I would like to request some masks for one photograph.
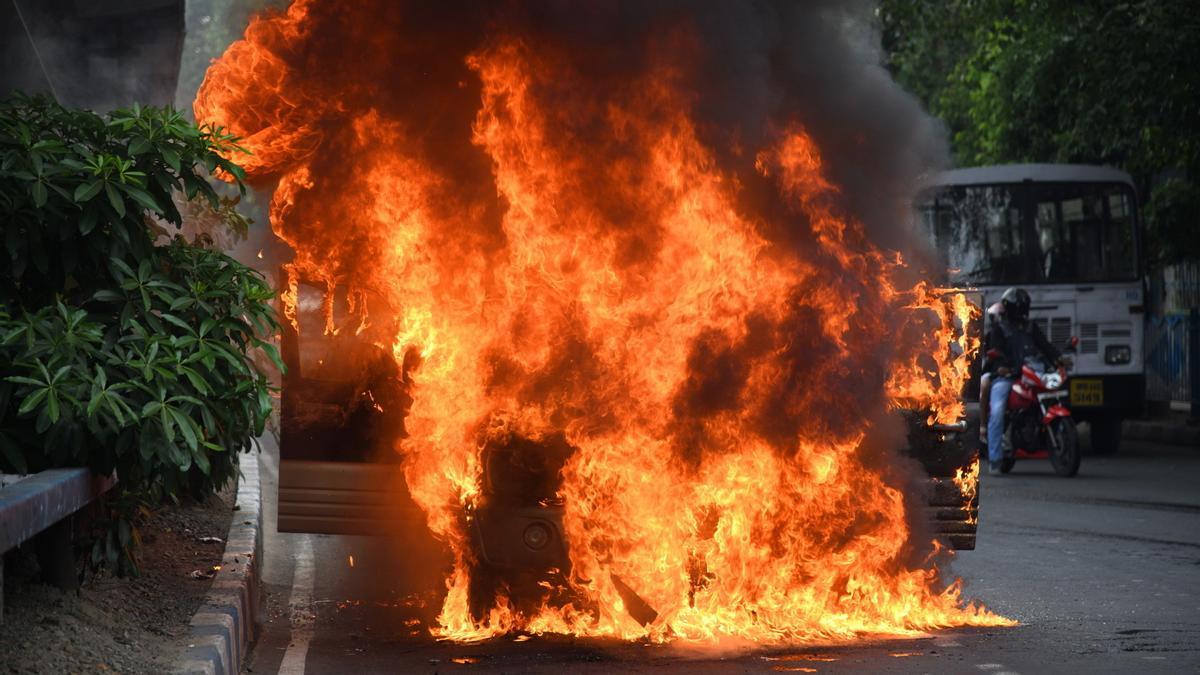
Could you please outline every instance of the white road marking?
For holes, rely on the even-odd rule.
[[[1017,672],[1006,670],[1004,664],[994,663],[983,663],[975,665],[977,669],[993,673],[993,675],[1019,675]]]
[[[946,648],[955,648],[962,647],[962,644],[960,642],[952,640],[935,640],[935,646]]]
[[[311,535],[304,535],[298,542],[293,580],[289,603],[291,630],[291,639],[278,670],[279,675],[304,675],[305,665],[308,648],[314,633],[315,615],[312,598],[314,579],[314,555]]]

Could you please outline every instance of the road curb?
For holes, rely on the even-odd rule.
[[[1152,421],[1125,420],[1123,431],[1125,438],[1165,444],[1188,446],[1200,448],[1200,426],[1191,426],[1184,424],[1176,424],[1160,423]]]
[[[174,672],[178,674],[232,675],[241,671],[241,665],[256,634],[260,602],[261,555],[262,537],[261,489],[257,454],[241,455],[241,474],[236,497],[237,506],[232,516],[221,566],[203,604],[193,616],[182,656]]]

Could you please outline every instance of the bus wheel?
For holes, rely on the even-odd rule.
[[[1115,454],[1120,446],[1123,426],[1121,418],[1111,417],[1102,419],[1094,419],[1089,422],[1091,429],[1091,447],[1094,454],[1103,455]]]

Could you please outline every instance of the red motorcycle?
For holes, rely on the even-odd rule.
[[[1080,454],[1075,423],[1066,404],[1068,395],[1066,366],[1060,365],[1053,370],[1036,359],[1027,359],[1021,370],[1019,380],[1014,383],[1008,397],[1005,416],[1005,430],[1002,447],[1004,454],[1000,468],[1003,473],[1009,473],[1017,459],[1049,459],[1056,473],[1064,477],[1076,476],[1080,463]]]

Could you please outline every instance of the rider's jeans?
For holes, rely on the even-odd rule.
[[[1002,442],[1004,427],[1004,419],[1007,401],[1013,382],[1013,377],[995,377],[992,381],[992,385],[989,397],[989,416],[987,433],[988,449],[988,460],[993,463],[998,463],[1003,459]]]

